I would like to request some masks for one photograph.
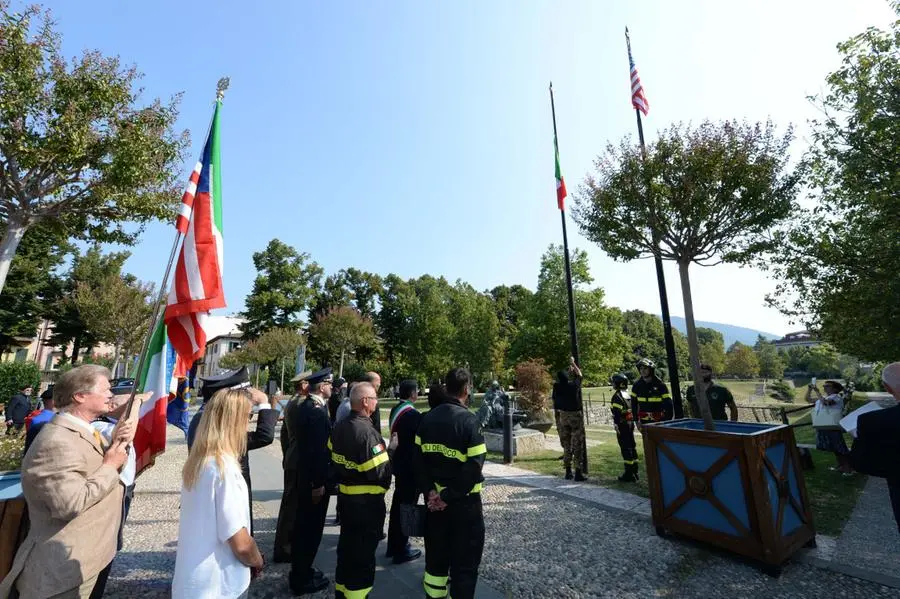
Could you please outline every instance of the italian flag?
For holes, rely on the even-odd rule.
[[[136,433],[133,445],[137,456],[136,472],[139,474],[154,463],[155,457],[165,451],[167,422],[166,417],[168,401],[173,380],[173,371],[175,363],[174,354],[168,341],[165,324],[161,319],[152,335],[146,360],[139,378],[139,392],[153,392],[152,396],[141,405]]]
[[[555,173],[558,207],[560,210],[564,210],[564,199],[566,198],[567,194],[564,178],[561,173],[558,145],[556,134],[554,133],[555,166]]]

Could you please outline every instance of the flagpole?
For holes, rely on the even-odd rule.
[[[564,259],[568,305],[568,319],[571,349],[571,354],[576,364],[581,368],[574,302],[574,295],[571,272],[570,256],[568,246],[564,204],[560,203],[559,207],[560,211],[564,252]],[[557,154],[556,158],[558,161],[558,140],[554,96],[551,82],[549,87],[553,125],[555,149]],[[582,448],[583,457],[581,468],[587,475],[588,465],[588,457],[585,437]]]
[[[578,343],[575,312],[570,260],[568,246],[565,214],[564,207],[560,206],[561,221],[564,251],[566,280],[568,303],[568,318],[570,337],[571,351],[576,363],[580,365],[579,347]],[[551,81],[550,90],[551,107],[553,122],[554,137],[558,148],[558,141],[553,90]]]
[[[164,311],[165,300],[168,294],[168,284],[175,258],[184,235],[181,231],[176,229],[176,235],[170,253],[161,283],[159,296],[157,297],[152,316],[149,329],[145,336],[136,371],[136,383],[133,387],[123,416],[126,421],[131,415],[139,381],[143,373],[143,369],[153,334]],[[224,93],[229,85],[228,77],[218,80],[216,95],[216,104],[221,103],[224,98]],[[212,118],[209,125],[211,130]]]
[[[664,331],[664,338],[666,350],[668,372],[674,411],[674,419],[684,418],[683,408],[681,398],[677,360],[671,323],[665,278],[662,261],[659,249],[659,242],[654,232],[654,250],[653,254],[659,293]],[[642,160],[646,160],[646,150],[640,109],[635,109]],[[629,31],[626,26],[626,40],[629,58],[629,67],[631,67],[631,52]]]

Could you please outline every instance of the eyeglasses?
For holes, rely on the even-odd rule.
[[[377,401],[378,398],[375,396],[368,396],[360,398],[362,400],[373,400]]]

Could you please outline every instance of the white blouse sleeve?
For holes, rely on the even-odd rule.
[[[216,514],[216,523],[218,538],[224,544],[242,528],[247,528],[249,524],[246,520],[246,515],[248,498],[246,489],[239,474],[236,475],[227,467],[223,477],[216,479],[214,490]]]

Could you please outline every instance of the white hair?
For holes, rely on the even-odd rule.
[[[352,387],[350,394],[351,409],[358,409],[361,405],[362,398],[375,396],[376,392],[373,384],[368,382],[358,382]]]
[[[882,371],[882,382],[891,389],[895,397],[900,398],[900,362],[894,362],[885,366]]]

